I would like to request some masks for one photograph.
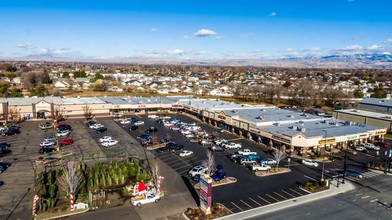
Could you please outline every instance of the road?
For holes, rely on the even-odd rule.
[[[328,220],[337,219],[341,220],[346,219],[353,219],[357,220],[366,219],[378,220],[387,219],[392,219],[392,211],[390,208],[390,204],[392,200],[392,177],[383,175],[370,179],[358,181],[362,185],[357,185],[357,189],[344,194],[321,200],[311,202],[291,208],[258,216],[250,219],[257,219],[278,220],[282,219],[289,220],[299,219],[304,220],[312,220],[316,219],[321,220]]]

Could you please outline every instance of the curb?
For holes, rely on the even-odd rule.
[[[88,208],[84,210],[76,213],[70,213],[57,216],[46,218],[41,218],[43,219],[35,217],[34,220],[48,220],[60,218],[71,216],[85,213],[89,211],[91,209],[89,208]]]
[[[276,175],[287,173],[291,172],[291,169],[287,168],[284,169],[289,169],[282,172],[276,173],[268,173],[265,175],[258,175],[258,173],[262,172],[266,172],[264,171],[256,171],[255,174],[257,177],[264,177]],[[278,168],[281,169],[283,168]]]
[[[236,219],[242,219],[256,217],[256,216],[260,217],[265,214],[273,212],[303,204],[314,201],[326,198],[340,194],[354,189],[355,187],[351,188],[353,189],[344,189],[344,190],[331,193],[325,195],[319,196],[317,195],[323,194],[327,191],[331,191],[332,189],[325,190],[320,192],[313,193],[299,197],[288,200],[286,200],[275,203],[257,208],[248,210],[219,218],[216,219],[222,219],[220,220],[229,219],[227,220]],[[272,207],[284,203],[288,203],[287,205],[282,207],[278,207],[274,209],[268,210],[262,210],[266,207]],[[314,197],[316,198],[312,199],[298,202],[298,200]],[[249,216],[245,214],[250,213]],[[292,203],[292,202],[296,202],[297,203]],[[251,213],[254,212],[256,213]]]
[[[235,179],[235,180],[231,182],[224,183],[214,184],[216,185],[212,184],[212,187],[215,187],[229,184],[236,183],[238,181],[237,178],[233,177],[227,177],[224,179],[228,178],[232,178]],[[200,184],[198,183],[194,185],[195,190],[196,189],[200,189],[200,187],[196,187],[197,184]]]

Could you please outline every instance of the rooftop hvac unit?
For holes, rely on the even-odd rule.
[[[299,128],[296,126],[291,126],[290,128],[293,130],[297,130]]]
[[[257,116],[256,119],[263,120],[263,116]]]
[[[291,118],[294,118],[294,115],[290,115],[287,117]]]
[[[306,131],[306,128],[300,128],[299,131],[304,132]]]
[[[303,121],[299,121],[299,125],[300,123],[301,125],[305,123]]]
[[[280,126],[280,123],[275,123],[272,125],[279,126]]]

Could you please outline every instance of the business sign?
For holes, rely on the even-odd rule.
[[[222,115],[218,115],[218,118],[224,120],[226,119],[226,117]]]
[[[272,139],[274,139],[280,142],[287,143],[285,144],[289,144],[292,142],[289,140],[284,138],[274,135],[273,134]]]
[[[172,103],[171,108],[182,108],[183,106],[179,104],[173,104]]]
[[[37,104],[36,105],[36,110],[38,111],[42,110],[46,110],[50,111],[51,109],[51,105],[50,103],[44,102],[43,101]]]
[[[139,109],[144,108],[146,108],[146,105],[138,105],[138,107]]]
[[[351,136],[347,137],[347,140],[354,140],[358,139],[358,136]]]
[[[385,129],[384,131],[377,131],[376,134],[381,135],[386,134],[386,133]]]
[[[333,139],[324,139],[319,141],[319,145],[324,144],[335,143],[336,139],[335,141],[335,138],[331,138]]]
[[[199,192],[200,204],[200,208],[206,213],[204,214],[209,214],[211,213],[212,197],[212,180],[211,178],[207,176],[201,175],[200,178],[200,188]]]
[[[199,110],[195,108],[194,107],[192,111],[198,113],[199,111]]]
[[[362,138],[366,138],[370,136],[367,134],[362,134],[358,137]]]

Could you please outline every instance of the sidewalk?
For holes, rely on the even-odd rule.
[[[217,219],[224,220],[231,220],[244,219],[258,216],[261,218],[263,217],[261,215],[287,208],[321,199],[347,192],[356,188],[354,185],[348,181],[344,184],[339,184],[339,188],[336,187],[337,181],[333,179],[330,183],[331,188],[328,190],[316,193],[309,194],[304,196],[291,199],[269,205],[263,206],[258,208],[252,209],[242,212],[219,218]]]

